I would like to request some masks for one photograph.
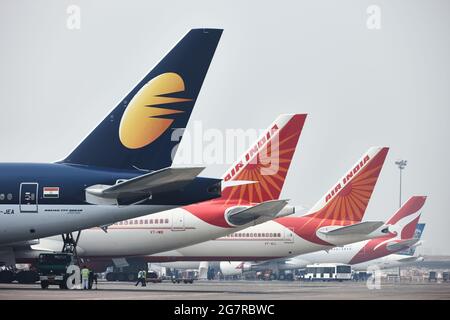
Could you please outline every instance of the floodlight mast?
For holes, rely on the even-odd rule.
[[[402,203],[402,172],[405,168],[407,164],[407,160],[399,160],[395,161],[395,163],[398,167],[400,172],[400,176],[399,193],[399,207],[401,207]]]

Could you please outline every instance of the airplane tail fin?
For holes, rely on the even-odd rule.
[[[223,30],[219,29],[192,29],[178,43],[136,86],[119,104],[82,142],[62,163],[87,165],[120,169],[134,169],[157,170],[171,166],[176,147],[180,141],[182,134],[181,130],[177,134],[177,138],[172,137],[174,129],[184,129],[187,124]]]
[[[421,241],[418,241],[417,245],[414,245],[409,248],[399,252],[397,254],[409,256],[414,256],[417,246],[421,244]],[[416,227],[416,229],[413,238],[419,240],[421,239],[423,231],[425,227],[425,223],[418,223]]]
[[[360,222],[364,215],[388,152],[389,148],[385,147],[371,147],[357,162],[316,204],[306,215],[311,218],[326,220],[333,220],[332,224],[341,224],[347,221]]]
[[[389,229],[397,233],[397,237],[402,240],[410,239],[414,238],[420,216],[420,211],[425,203],[426,199],[426,196],[413,196],[389,219],[386,224],[391,226]]]
[[[232,201],[256,203],[278,199],[282,190],[287,173],[297,145],[298,140],[304,125],[306,114],[285,114],[279,116],[253,146],[248,149],[244,154],[223,176],[224,186],[222,196],[227,202]]]
[[[419,241],[422,237],[423,232],[426,224],[424,223],[418,223],[414,234],[414,238],[419,239]]]

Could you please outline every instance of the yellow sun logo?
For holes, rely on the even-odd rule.
[[[122,144],[129,149],[136,149],[144,147],[152,143],[168,129],[174,121],[174,119],[161,117],[173,114],[183,113],[184,111],[167,108],[154,107],[156,106],[190,101],[193,99],[170,97],[166,95],[185,91],[185,87],[183,79],[177,73],[168,72],[155,77],[140,89],[130,102],[122,117],[119,129],[119,137]]]

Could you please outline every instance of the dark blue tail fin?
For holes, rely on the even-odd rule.
[[[175,139],[171,138],[173,130],[179,128],[185,128],[187,124],[211,61],[222,33],[222,29],[193,29],[175,46],[119,104],[90,134],[62,163],[76,164],[123,169],[130,169],[137,168],[149,170],[156,170],[171,166],[172,162],[172,151],[180,141],[180,135]]]

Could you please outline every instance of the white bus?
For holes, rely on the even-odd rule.
[[[322,264],[317,264],[307,265],[305,271],[304,279],[312,281],[314,280],[331,281],[337,281],[352,280],[352,269],[350,265],[344,264],[324,263],[320,263]]]

